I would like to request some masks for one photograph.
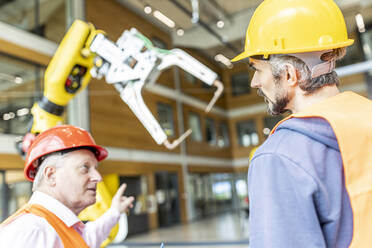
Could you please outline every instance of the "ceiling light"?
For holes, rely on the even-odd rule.
[[[18,109],[17,112],[17,116],[23,116],[28,114],[29,113],[29,109],[27,108],[20,108],[22,109]]]
[[[356,22],[358,29],[360,33],[364,33],[366,30],[365,31],[365,26],[364,22],[363,17],[359,12],[355,17]]]
[[[155,17],[162,22],[168,26],[168,27],[173,28],[175,27],[175,22],[169,18],[159,11],[157,10],[156,9],[153,13],[154,17]]]
[[[7,113],[3,115],[3,120],[7,120],[6,121],[11,119],[9,114]]]
[[[144,8],[144,12],[147,14],[150,14],[152,12],[152,8],[148,5],[147,4]]]
[[[233,66],[230,60],[223,55],[222,54],[218,54],[215,56],[215,60],[222,63],[223,64],[230,69],[233,67]]]
[[[224,22],[221,20],[219,20],[216,24],[218,28],[223,28],[224,26]]]
[[[271,131],[269,128],[265,127],[263,130],[263,132],[265,135],[269,135]]]
[[[177,29],[177,35],[179,36],[183,36],[184,34],[184,30],[182,28],[178,28],[180,29]]]
[[[14,78],[14,82],[17,84],[21,84],[23,82],[23,78],[19,76],[15,76]]]

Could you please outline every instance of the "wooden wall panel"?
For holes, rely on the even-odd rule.
[[[244,173],[248,173],[249,166],[248,168],[248,166],[244,166],[242,167],[234,167],[234,172],[239,174]]]
[[[177,172],[179,191],[178,189],[180,204],[180,215],[182,223],[187,223],[188,218],[186,210],[187,202],[187,197],[184,186],[185,184],[184,180],[185,176],[183,172],[182,167],[180,171],[179,169]]]
[[[202,174],[221,173],[247,173],[248,171],[248,166],[234,167],[229,167],[213,166],[193,165],[189,165],[187,168],[189,173]]]
[[[102,145],[135,149],[140,149],[156,151],[179,152],[179,147],[173,150],[169,150],[162,146],[157,145],[151,136],[127,105],[123,102],[115,89],[103,81],[92,80],[90,87],[91,129],[97,143]],[[171,105],[173,110],[174,124],[176,136],[178,138],[178,130],[176,108],[176,102],[167,98],[161,97],[148,92],[144,89],[143,94],[144,100],[149,109],[157,119],[157,103],[160,102],[166,103]]]
[[[268,115],[264,113],[262,114],[243,116],[238,118],[230,119],[229,122],[229,126],[231,134],[231,139],[232,157],[235,158],[244,158],[249,156],[251,150],[252,150],[253,146],[245,147],[241,146],[239,143],[239,139],[237,129],[237,123],[243,121],[253,120],[255,122],[256,126],[257,133],[259,137],[259,144],[262,144],[264,142],[265,138],[262,131],[263,131],[263,118]]]
[[[150,195],[155,196],[156,190],[156,184],[155,177],[154,173],[149,173],[145,175],[147,176],[146,177],[148,185],[148,195]],[[149,226],[150,230],[154,230],[154,229],[158,228],[159,224],[158,223],[158,213],[156,212],[152,213],[150,213],[148,214],[149,218]]]
[[[250,73],[253,71],[249,71],[248,66],[246,63],[240,62],[242,63],[238,63],[231,69],[224,69],[222,72],[222,78],[225,84],[226,90],[225,89],[225,94],[226,108],[230,110],[231,109],[243,107],[247,107],[247,106],[264,102],[264,101],[261,97],[256,94],[257,90],[252,88],[250,94],[246,94],[235,96],[232,93],[232,89],[231,76],[237,73],[245,72]],[[249,85],[250,85],[250,81],[245,82]]]
[[[190,128],[188,122],[189,114],[192,113],[198,114],[200,118],[201,128],[201,132],[204,140],[200,142],[194,141],[189,136],[186,140],[186,146],[187,154],[191,155],[206,156],[218,158],[231,158],[231,146],[221,148],[216,145],[212,145],[206,142],[206,131],[205,124],[206,126],[205,119],[210,118],[214,120],[216,131],[219,123],[224,122],[228,125],[228,120],[218,115],[210,113],[206,114],[204,111],[189,106],[183,105],[184,111],[183,110],[184,117],[184,126],[186,130]],[[231,133],[229,131],[230,140],[231,144]]]
[[[17,154],[0,154],[0,168],[1,170],[14,169],[18,169],[23,170],[24,168],[24,160]]]
[[[234,167],[230,167],[214,166],[205,166],[191,165],[187,166],[189,174],[190,173],[206,174],[213,173],[233,173],[234,171]]]
[[[0,40],[0,52],[1,52],[17,57],[36,63],[42,65],[47,65],[51,59],[52,58],[48,56],[40,53],[20,46],[1,39]]]

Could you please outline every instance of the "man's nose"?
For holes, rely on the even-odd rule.
[[[101,182],[103,180],[101,175],[98,171],[98,170],[94,168],[91,173],[91,181],[97,182]]]
[[[257,72],[255,72],[251,81],[251,88],[259,88],[260,86],[259,80],[258,80],[257,76]]]

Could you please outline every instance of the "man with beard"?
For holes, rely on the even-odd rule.
[[[270,136],[256,152],[251,162],[248,177],[250,208],[250,247],[300,248],[309,247],[370,247],[372,243],[372,215],[370,209],[372,203],[372,101],[351,92],[339,93],[338,86],[339,80],[334,70],[336,61],[342,58],[346,52],[346,47],[352,44],[353,40],[348,39],[346,27],[341,11],[332,0],[265,0],[255,11],[247,29],[245,51],[232,61],[249,58],[249,64],[255,71],[250,87],[258,88],[258,94],[264,97],[268,107],[268,113],[276,115],[289,111],[293,113],[279,123],[272,131]]]
[[[82,210],[96,202],[97,183],[103,180],[97,169],[98,162],[106,158],[108,154],[104,148],[96,145],[89,133],[83,129],[68,125],[63,125],[49,129],[38,135],[29,148],[27,153],[24,172],[26,179],[33,181],[33,193],[29,202],[0,225],[0,247],[8,247],[19,248],[23,247],[66,248],[86,247],[99,248],[101,244],[108,236],[111,230],[118,221],[121,213],[126,212],[132,205],[134,198],[122,196],[126,185],[121,186],[113,198],[110,209],[95,221],[84,224],[77,217]]]

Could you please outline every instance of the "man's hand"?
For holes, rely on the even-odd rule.
[[[130,208],[134,207],[133,206],[134,197],[133,196],[127,197],[123,195],[124,192],[127,186],[125,183],[121,185],[114,196],[112,200],[111,207],[115,208],[116,209],[121,213],[127,212],[129,209]]]

